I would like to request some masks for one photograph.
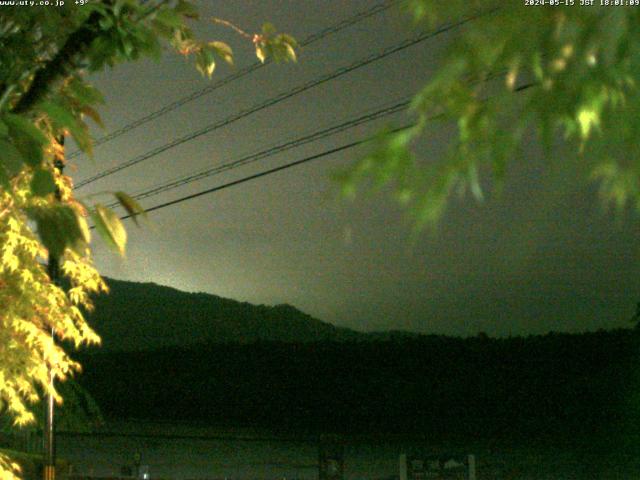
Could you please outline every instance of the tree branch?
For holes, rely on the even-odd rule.
[[[36,72],[35,76],[28,90],[20,99],[11,112],[16,113],[26,113],[46,95],[54,83],[68,75],[75,66],[74,60],[79,55],[85,52],[100,33],[98,22],[101,16],[98,12],[93,12],[82,26],[70,35],[63,46],[52,59]]]
[[[214,24],[215,23],[223,25],[235,31],[240,35],[246,38],[251,39],[254,37],[234,24],[226,20],[215,17],[210,18]]]

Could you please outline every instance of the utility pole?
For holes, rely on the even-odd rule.
[[[50,392],[47,394],[45,414],[45,425],[43,434],[44,450],[43,480],[55,480],[56,475],[55,464],[56,457],[55,453],[54,408],[54,395]],[[53,255],[49,252],[47,271],[52,282],[57,286],[61,286],[60,265],[60,260],[57,255]],[[54,167],[61,175],[64,169],[64,134],[58,140],[63,150],[54,158]],[[55,194],[56,201],[61,201],[61,191],[56,187]],[[50,387],[53,388],[54,380],[54,376],[51,370],[49,376]],[[51,328],[52,339],[55,341],[55,329]]]

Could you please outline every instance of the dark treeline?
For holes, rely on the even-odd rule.
[[[489,438],[542,436],[559,438],[600,436],[604,438],[639,432],[638,410],[640,334],[633,329],[581,334],[552,334],[523,338],[493,339],[482,336],[466,339],[431,336],[367,342],[270,343],[205,345],[140,352],[103,353],[83,356],[84,373],[79,380],[91,392],[107,416],[155,420],[196,421],[214,425],[245,426],[311,431],[420,433],[428,435],[457,435]]]
[[[136,351],[192,345],[202,342],[221,343],[252,343],[257,341],[312,342],[320,340],[335,341],[356,339],[366,335],[346,328],[340,328],[314,318],[292,306],[284,304],[274,306],[254,305],[205,293],[190,293],[159,285],[106,279],[111,293],[95,297],[95,310],[88,314],[88,319],[103,339],[102,349],[110,351]]]

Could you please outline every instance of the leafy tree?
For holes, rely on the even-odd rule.
[[[77,382],[73,377],[66,381],[58,383],[56,389],[65,402],[56,409],[56,428],[63,431],[86,432],[92,432],[98,427],[104,424],[104,418],[100,407],[90,393]],[[7,416],[0,417],[0,433],[26,433],[30,432],[34,433],[44,428],[46,422],[44,408],[34,408],[35,423],[20,431],[16,432],[12,419]]]
[[[194,5],[184,0],[163,0],[143,2],[135,0],[101,0],[80,6],[2,7],[0,19],[0,412],[20,425],[34,421],[30,405],[44,393],[52,393],[59,402],[61,398],[50,379],[64,380],[80,368],[63,349],[62,342],[75,345],[98,343],[100,339],[86,322],[81,309],[91,310],[90,294],[108,289],[91,262],[89,217],[106,240],[119,252],[124,252],[126,232],[115,213],[101,204],[89,205],[74,196],[72,179],[60,171],[64,161],[64,137],[71,136],[82,151],[91,154],[92,143],[86,122],[88,118],[101,125],[100,117],[96,109],[103,101],[102,95],[86,81],[86,74],[145,56],[159,58],[164,42],[180,53],[194,58],[196,67],[203,75],[211,76],[218,61],[233,63],[232,47],[222,42],[196,40],[187,23],[199,17]],[[261,60],[295,60],[295,39],[285,34],[279,34],[267,23],[261,32],[250,37]],[[52,281],[44,264],[47,259],[57,262],[69,288],[63,289]],[[141,214],[140,206],[123,192],[115,192],[116,198],[129,213]],[[16,474],[16,465],[0,456],[0,479],[12,479]],[[213,19],[241,31],[227,22]]]
[[[410,0],[408,4],[415,21],[431,27],[467,19],[455,35],[435,73],[414,97],[411,110],[412,126],[381,138],[376,148],[346,173],[345,190],[350,193],[367,180],[377,186],[391,184],[399,202],[406,206],[418,226],[433,225],[441,218],[452,192],[469,191],[480,200],[488,186],[500,187],[510,165],[523,145],[535,136],[545,148],[551,165],[571,169],[575,179],[598,182],[603,201],[621,211],[630,204],[640,209],[640,143],[635,129],[640,102],[637,77],[640,72],[640,8],[616,5],[614,0],[603,0],[604,5],[585,6],[578,0],[540,5],[528,0],[488,1],[464,1]],[[454,130],[446,155],[423,168],[418,166],[415,156],[415,142],[433,139],[439,126]]]

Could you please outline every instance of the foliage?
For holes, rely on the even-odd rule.
[[[71,378],[66,381],[56,383],[56,390],[65,401],[55,409],[55,425],[56,431],[68,431],[90,433],[105,423],[101,408],[91,394],[79,384],[77,378]],[[32,409],[36,421],[32,423],[17,429],[9,415],[0,417],[0,435],[5,435],[9,437],[23,437],[28,434],[35,435],[45,427],[46,420],[45,415],[45,406],[42,402]],[[43,399],[45,404],[47,399]]]
[[[366,179],[382,185],[393,184],[397,199],[409,209],[418,227],[438,222],[453,191],[470,191],[480,200],[488,185],[502,186],[510,161],[517,157],[518,150],[534,136],[544,145],[548,157],[558,166],[578,166],[575,177],[598,182],[603,201],[621,210],[630,204],[640,209],[640,144],[634,132],[636,118],[640,105],[637,78],[640,71],[640,9],[620,6],[581,6],[579,0],[572,5],[529,5],[525,2],[410,0],[409,7],[416,21],[433,27],[466,18],[470,20],[456,34],[435,73],[415,96],[412,105],[413,126],[387,136],[371,154],[355,165],[346,175],[345,187],[351,192]],[[444,158],[429,163],[427,169],[419,167],[414,153],[416,140],[435,138],[434,124],[456,129]]]
[[[262,28],[262,33],[254,36],[253,41],[256,47],[256,56],[264,63],[267,58],[272,58],[277,61],[287,61],[291,60],[295,61],[297,58],[295,51],[297,44],[294,38],[287,34],[278,34],[274,26],[269,23],[265,23]]]
[[[11,460],[8,455],[0,451],[0,480],[18,480],[21,469],[19,465]]]
[[[182,54],[195,57],[196,66],[204,75],[211,76],[218,58],[232,64],[232,50],[227,44],[217,41],[199,41],[194,36],[187,22],[198,18],[197,8],[185,0],[146,2],[131,0],[91,1],[81,6],[3,7],[0,25],[0,413],[12,417],[17,425],[32,422],[35,417],[28,406],[46,392],[61,398],[50,379],[63,380],[81,368],[62,348],[61,341],[76,345],[99,343],[99,338],[84,319],[82,311],[92,309],[90,294],[108,290],[91,261],[89,218],[112,247],[120,253],[124,252],[126,232],[115,213],[100,204],[90,206],[74,196],[72,179],[60,171],[64,161],[64,138],[70,136],[82,151],[91,154],[92,146],[87,120],[102,124],[97,108],[103,101],[102,95],[86,81],[86,74],[145,56],[159,58],[164,41]],[[267,27],[256,43],[256,52],[263,62],[268,54],[276,60],[295,59],[294,40]],[[67,290],[52,281],[44,264],[47,259],[53,263],[59,262]],[[115,197],[130,214],[142,214],[140,206],[123,192],[115,192]],[[10,464],[0,459],[0,476],[11,478]]]
[[[0,469],[0,479],[5,480],[18,480],[21,476],[25,478],[37,478],[42,475],[41,471],[42,465],[42,454],[28,453],[16,450],[4,448],[0,450],[0,459],[5,458],[11,458],[12,462],[8,462],[3,465],[0,460],[0,466],[4,467],[8,467],[4,472]],[[66,472],[69,468],[69,463],[58,459],[55,464],[59,472]]]
[[[359,333],[343,327],[337,327],[314,318],[286,304],[273,306],[255,305],[204,293],[187,293],[169,287],[146,283],[129,282],[105,278],[110,294],[95,298],[95,310],[86,316],[89,322],[95,325],[103,341],[100,351],[152,350],[167,346],[192,345],[207,342],[231,342],[282,341],[302,343],[322,339],[342,339],[357,338]],[[211,324],[215,318],[215,329]],[[165,322],[170,317],[173,322]]]

